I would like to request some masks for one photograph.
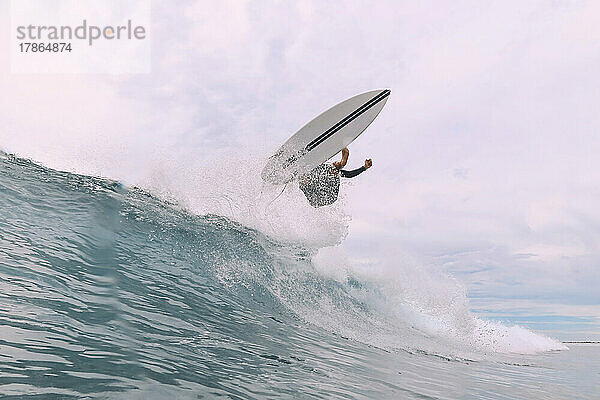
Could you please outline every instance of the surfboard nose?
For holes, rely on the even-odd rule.
[[[381,98],[382,99],[386,99],[391,93],[391,89],[387,88],[383,88],[385,89],[380,89],[372,90],[370,93],[376,94],[376,96]]]

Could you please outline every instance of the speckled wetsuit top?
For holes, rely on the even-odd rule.
[[[333,164],[325,163],[318,166],[310,172],[299,179],[299,185],[309,202],[314,207],[319,207],[332,204],[337,200],[339,191],[340,181],[340,176],[348,178],[355,177],[366,170],[364,166],[354,170],[349,171],[343,170],[338,170]]]

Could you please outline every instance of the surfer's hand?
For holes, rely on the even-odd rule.
[[[307,186],[309,182],[309,181],[308,177],[304,176],[299,179],[299,185],[301,189]]]
[[[365,169],[369,169],[372,165],[372,160],[370,159],[366,159],[364,165]]]
[[[342,157],[346,157],[346,159],[349,155],[349,151],[347,147],[346,147],[342,149]]]

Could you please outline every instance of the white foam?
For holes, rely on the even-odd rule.
[[[343,192],[339,201],[332,206],[316,208],[310,206],[295,181],[285,186],[274,186],[263,182],[260,176],[261,167],[266,163],[266,158],[228,159],[207,160],[200,170],[176,160],[165,160],[160,162],[140,184],[162,197],[167,197],[178,202],[197,215],[214,214],[227,217],[244,225],[256,229],[281,242],[287,242],[310,247],[330,246],[339,243],[347,234],[350,217],[345,210]]]
[[[352,297],[368,307],[372,314],[367,320],[359,321],[356,313],[346,312],[344,316],[328,314],[332,306],[316,311],[299,310],[308,315],[311,322],[372,345],[395,348],[426,350],[435,353],[462,355],[473,352],[517,353],[524,354],[567,349],[563,344],[556,340],[519,326],[507,326],[499,322],[483,320],[474,315],[469,309],[469,303],[464,286],[442,271],[420,266],[417,261],[398,254],[388,255],[385,261],[379,264],[373,262],[351,263],[344,255],[342,248],[322,248],[313,260],[317,270],[325,276],[344,285]],[[335,311],[343,311],[344,306],[339,306]]]

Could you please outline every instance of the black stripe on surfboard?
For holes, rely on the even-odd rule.
[[[388,96],[391,92],[389,90],[385,90],[380,93],[347,116],[326,131],[307,145],[305,149],[309,151],[313,149],[321,143],[330,137],[335,133],[343,128],[373,106]]]
[[[347,116],[326,131],[307,145],[305,149],[306,151],[310,151],[354,120],[362,114],[385,98],[391,94],[390,90],[385,90],[380,93]]]

